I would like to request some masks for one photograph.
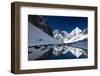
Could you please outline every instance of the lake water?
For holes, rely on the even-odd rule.
[[[61,44],[63,45],[45,45],[37,46],[29,47],[28,50],[28,60],[45,60],[46,58],[46,60],[61,59],[72,59],[87,58],[88,56],[88,54],[87,49],[77,48],[78,47],[69,46],[65,44]]]

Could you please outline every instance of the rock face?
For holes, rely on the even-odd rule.
[[[29,22],[30,22],[37,27],[42,30],[46,33],[51,36],[53,36],[52,31],[52,30],[48,25],[47,21],[42,18],[42,16],[36,15],[29,15],[28,18]]]

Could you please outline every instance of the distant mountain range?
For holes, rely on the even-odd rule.
[[[70,43],[77,42],[82,40],[87,39],[88,35],[88,31],[87,28],[83,30],[82,30],[78,27],[77,27],[74,29],[69,33],[65,31],[63,31],[57,30],[57,29],[53,31],[53,37],[60,41],[64,43]]]

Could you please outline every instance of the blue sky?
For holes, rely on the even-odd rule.
[[[76,26],[83,30],[84,29],[88,27],[88,18],[86,17],[77,17],[63,16],[42,16],[48,23],[48,24],[52,29],[53,30],[57,29],[62,31],[63,30],[68,31],[66,32],[71,32]]]

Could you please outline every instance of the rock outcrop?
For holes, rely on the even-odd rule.
[[[52,30],[48,25],[47,21],[46,20],[41,17],[43,16],[35,15],[29,15],[28,18],[29,22],[30,22],[37,27],[42,30],[46,33],[50,35],[51,36],[53,36],[52,31]]]

